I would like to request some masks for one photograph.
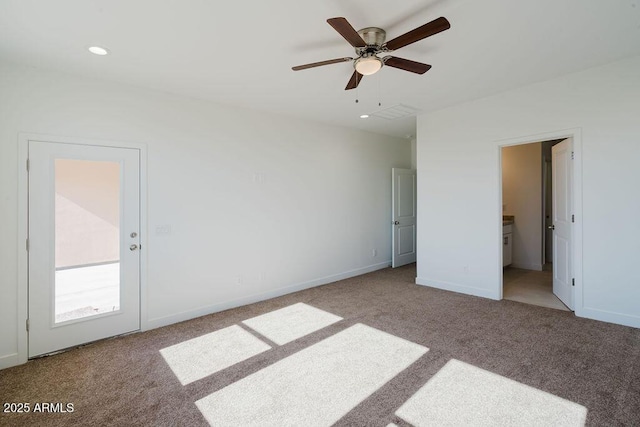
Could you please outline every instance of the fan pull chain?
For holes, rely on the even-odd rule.
[[[358,77],[359,79],[359,74],[356,73],[356,96],[355,103],[358,103],[359,101],[359,84]]]
[[[381,79],[380,74],[379,72],[377,77],[378,83],[378,104],[379,108],[382,104],[381,103]]]

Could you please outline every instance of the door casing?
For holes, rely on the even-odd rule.
[[[572,203],[575,220],[573,224],[571,244],[572,276],[575,280],[574,295],[574,309],[575,315],[583,317],[583,313],[582,256],[582,140],[580,128],[569,129],[506,139],[498,141],[497,152],[497,162],[498,178],[497,182],[498,202],[496,209],[496,227],[495,231],[496,241],[496,272],[499,279],[496,283],[495,294],[499,296],[499,300],[503,298],[502,249],[502,152],[503,147],[533,143],[543,141],[567,138],[573,138],[573,150],[574,154],[572,172]]]
[[[18,345],[17,364],[27,363],[28,357],[28,334],[26,326],[28,315],[28,254],[26,246],[28,235],[28,176],[27,165],[29,141],[37,141],[124,148],[132,148],[140,150],[140,243],[141,247],[140,258],[140,331],[148,330],[147,297],[147,259],[146,250],[148,246],[147,229],[147,144],[107,140],[100,140],[78,137],[65,137],[53,135],[29,133],[19,133],[18,138],[18,239],[17,245],[18,263],[17,304],[17,331]]]

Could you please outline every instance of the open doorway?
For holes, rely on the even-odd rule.
[[[502,147],[502,201],[503,223],[503,298],[520,302],[568,311],[573,303],[567,296],[572,290],[567,291],[562,287],[571,286],[568,272],[571,268],[569,258],[562,252],[568,247],[563,240],[561,221],[553,219],[570,205],[570,182],[563,182],[562,159],[557,153],[566,153],[570,157],[572,140],[564,138]],[[558,232],[554,231],[555,223],[560,224]],[[556,167],[554,180],[554,158]],[[554,199],[554,186],[557,192]],[[565,175],[571,172],[564,170]],[[554,250],[559,252],[554,256]],[[558,265],[554,265],[555,258]]]

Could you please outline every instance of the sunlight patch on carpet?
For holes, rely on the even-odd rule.
[[[575,403],[454,359],[452,359],[402,406],[395,414],[416,427],[438,425],[454,426],[463,425],[537,426],[546,425],[571,426],[584,426],[588,409]]]
[[[159,351],[182,385],[189,384],[270,349],[271,347],[238,325],[234,325],[163,349]]]
[[[282,345],[307,335],[342,320],[342,318],[333,314],[303,303],[298,303],[241,322],[279,345]]]
[[[196,405],[210,424],[217,426],[283,426],[287,425],[326,426],[336,422],[364,400],[427,352],[427,348],[362,324],[357,324],[273,364],[197,401]]]

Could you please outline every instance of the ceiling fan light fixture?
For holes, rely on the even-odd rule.
[[[372,56],[358,58],[355,62],[355,68],[357,72],[365,76],[374,74],[382,68],[383,63],[381,59],[374,55]]]

